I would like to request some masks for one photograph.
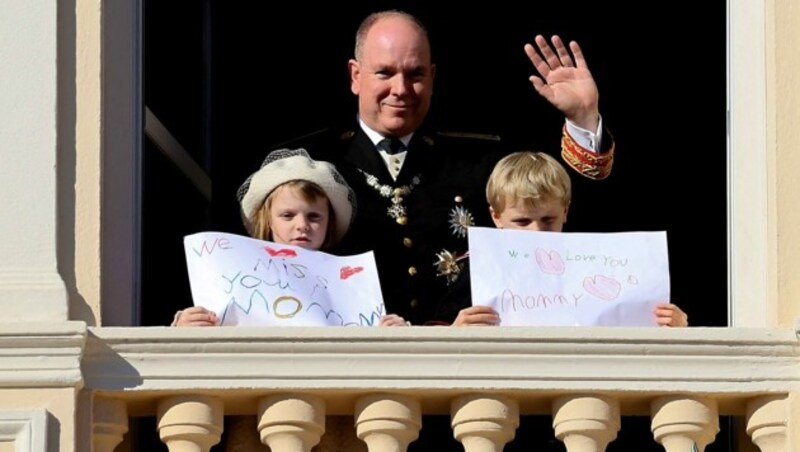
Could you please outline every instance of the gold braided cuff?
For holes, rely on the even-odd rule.
[[[589,150],[582,147],[570,136],[565,125],[562,134],[562,141],[561,154],[564,161],[572,168],[580,174],[588,178],[595,180],[602,180],[610,175],[613,164],[615,144],[609,134],[606,138],[611,140],[611,145],[608,151],[600,153]]]

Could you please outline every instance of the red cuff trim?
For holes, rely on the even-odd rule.
[[[607,152],[602,153],[598,153],[580,146],[569,134],[565,124],[562,134],[562,143],[561,154],[564,161],[572,168],[580,174],[588,178],[595,180],[600,180],[604,179],[610,175],[613,164],[615,149],[615,144],[612,137],[607,133],[607,139],[612,140],[610,148]]]

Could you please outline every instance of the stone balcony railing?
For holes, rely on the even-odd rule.
[[[369,452],[402,452],[417,437],[425,414],[451,415],[452,433],[468,452],[500,451],[513,437],[521,415],[542,414],[551,416],[554,434],[570,452],[601,452],[618,434],[621,416],[650,416],[652,439],[669,452],[701,451],[716,439],[720,416],[741,416],[748,439],[763,452],[798,450],[796,398],[800,392],[800,347],[794,330],[711,328],[517,328],[513,327],[309,328],[87,328],[80,360],[82,399],[77,417],[88,421],[94,452],[112,452],[122,440],[132,417],[155,417],[157,434],[171,451],[208,451],[222,436],[224,415],[253,415],[255,434],[275,452],[306,452],[319,442],[329,416],[352,416],[355,434]],[[32,373],[26,379],[46,381],[45,373]],[[74,378],[66,361],[61,367],[62,375]],[[36,367],[37,363],[20,361],[20,366]]]

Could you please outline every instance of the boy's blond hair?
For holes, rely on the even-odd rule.
[[[503,212],[507,205],[512,205],[521,200],[528,207],[536,207],[544,201],[552,199],[560,200],[567,208],[571,201],[571,182],[568,174],[562,165],[555,159],[546,153],[529,151],[522,151],[507,155],[496,164],[489,178],[486,188],[487,201],[493,210],[498,214]]]

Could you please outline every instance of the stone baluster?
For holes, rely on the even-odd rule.
[[[746,432],[751,438],[754,444],[758,446],[761,452],[784,452],[788,450],[787,443],[788,427],[787,423],[790,418],[787,400],[785,395],[775,395],[756,398],[747,404],[747,417]]]
[[[421,426],[421,409],[419,403],[414,399],[405,396],[386,394],[373,394],[357,399],[354,415],[357,437],[366,443],[369,452],[405,452],[409,444],[417,439]]]
[[[519,409],[516,401],[500,396],[470,395],[457,398],[451,405],[451,422],[455,438],[462,443],[466,452],[501,452],[506,444],[514,438],[515,432],[519,424]]]
[[[719,419],[716,401],[704,398],[680,396],[669,396],[656,399],[651,404],[651,429],[657,442],[661,444],[667,452],[679,452],[694,451],[703,452],[706,446],[713,441],[719,430]]]
[[[576,396],[566,396],[556,399],[553,404],[553,425],[556,437],[563,442],[569,452],[604,452],[609,442],[615,439],[620,428],[620,414],[619,405],[616,400],[604,397],[580,395]]]
[[[224,406],[221,400],[215,397],[196,395],[181,396],[171,397],[160,401],[158,405],[158,430],[161,440],[167,445],[170,452],[208,452],[212,446],[220,441],[223,428]]]
[[[124,435],[128,430],[128,420],[126,404],[121,400],[103,397],[95,397],[93,404],[93,413],[92,446],[93,452],[113,452],[116,447],[122,442]]]
[[[259,402],[259,412],[258,429],[262,443],[270,447],[272,452],[308,452],[318,443],[325,430],[325,402],[321,398],[311,395],[295,394],[286,394],[266,397]]]

